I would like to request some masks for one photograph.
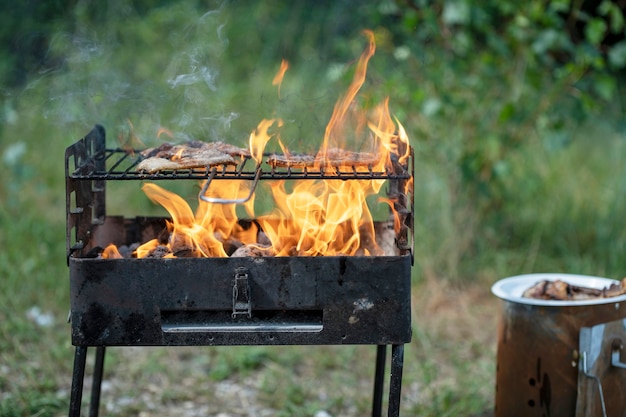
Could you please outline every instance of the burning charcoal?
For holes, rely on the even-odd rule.
[[[159,243],[160,244],[165,245],[169,242],[170,236],[170,231],[166,229],[164,229],[158,234],[157,239]]]
[[[127,259],[132,257],[132,253],[136,248],[139,245],[134,246],[122,245],[118,247],[118,250],[120,254],[123,258]]]
[[[225,251],[228,256],[232,256],[233,253],[237,250],[243,246],[243,243],[240,241],[231,237],[230,237],[223,242],[223,246]]]
[[[236,250],[230,257],[269,257],[274,255],[272,248],[258,245],[254,245],[250,244],[251,245],[245,245]]]
[[[359,232],[361,239],[360,243],[361,247],[360,250],[365,251],[373,256],[381,256],[385,254],[385,251],[377,244],[376,240],[375,231],[367,227],[360,227]]]
[[[189,248],[186,248],[181,250],[173,252],[173,255],[178,258],[190,258],[199,257],[193,250]]]
[[[175,233],[171,235],[169,244],[171,248],[171,252],[175,254],[179,253],[192,252],[194,251],[194,247],[190,240],[188,236],[179,233]],[[166,245],[167,243],[163,241],[162,245]]]
[[[375,226],[375,232],[376,244],[383,250],[385,255],[394,256],[398,254],[398,249],[395,243],[396,235],[394,230],[394,226],[393,221],[388,221],[383,223],[377,223]]]
[[[147,255],[146,258],[162,258],[166,256],[167,255],[171,254],[171,252],[166,246],[162,245],[157,245],[154,250]]]
[[[271,246],[271,242],[269,238],[263,231],[259,231],[257,235],[257,242],[259,245],[266,246]]]

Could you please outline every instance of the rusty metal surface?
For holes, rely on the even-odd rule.
[[[569,417],[574,416],[576,411],[579,355],[579,337],[581,328],[623,318],[626,314],[626,301],[594,305],[561,307],[529,305],[504,301],[502,313],[498,329],[498,343],[496,385],[496,401],[495,416],[500,417],[532,416]]]
[[[70,258],[70,283],[72,343],[76,345],[235,345],[260,344],[397,344],[409,342],[411,337],[410,315],[410,256],[382,256],[378,257],[299,257],[253,258],[102,259]],[[249,277],[251,317],[233,317],[233,287],[236,275],[244,271]]]

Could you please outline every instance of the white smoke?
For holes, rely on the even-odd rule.
[[[137,45],[131,44],[114,28],[109,29],[106,25],[81,25],[75,34],[62,33],[53,38],[50,51],[65,58],[63,68],[45,76],[50,92],[42,116],[59,124],[81,124],[87,127],[99,123],[108,128],[110,138],[118,135],[113,129],[131,120],[136,132],[148,145],[158,127],[162,126],[174,132],[176,137],[210,136],[225,138],[233,120],[239,116],[231,110],[225,110],[220,100],[219,69],[220,57],[228,46],[222,7],[197,14],[195,20],[188,19],[195,11],[188,6],[179,6],[188,8],[171,18],[170,29],[166,34],[155,27],[154,42],[146,48],[160,48],[161,54],[139,51],[136,55],[136,62],[128,62],[129,48],[137,49]],[[161,9],[153,12],[168,17],[168,12]],[[172,9],[171,17],[176,15],[176,9]]]

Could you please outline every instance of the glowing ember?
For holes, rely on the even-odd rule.
[[[161,248],[169,256],[224,257],[229,255],[226,247],[230,245],[246,248],[243,256],[325,256],[348,255],[384,255],[384,251],[376,244],[373,218],[366,201],[368,196],[378,194],[385,180],[381,179],[353,179],[346,181],[335,179],[304,179],[295,181],[271,181],[269,185],[275,207],[269,214],[254,216],[254,196],[244,204],[247,215],[257,220],[245,228],[239,222],[236,213],[236,204],[219,204],[200,201],[195,213],[184,199],[154,184],[145,184],[143,190],[152,201],[164,207],[172,218],[167,224],[169,237],[165,243],[155,239],[140,246],[133,254],[137,257],[151,256]],[[279,119],[263,119],[249,137],[249,152],[258,166],[271,161],[263,161],[264,150],[269,140],[276,140],[282,149],[288,166],[295,166],[299,163],[310,163],[311,169],[333,174],[344,168],[353,171],[390,172],[398,164],[406,167],[410,153],[409,139],[403,126],[391,117],[387,99],[368,112],[358,108],[355,99],[366,78],[367,65],[376,50],[372,31],[364,31],[369,43],[358,60],[354,77],[344,96],[338,100],[326,128],[322,144],[316,156],[308,156],[305,162],[288,159],[299,156],[287,149],[280,139],[279,132],[284,123]],[[250,190],[246,181],[232,180],[221,180],[211,183],[207,196],[232,200],[247,196]],[[394,228],[398,233],[402,220],[393,197],[378,200],[389,205],[394,216]],[[284,60],[272,83],[279,89],[288,66]],[[102,257],[117,258],[119,254],[116,249],[107,248]],[[399,192],[410,195],[412,177]],[[347,151],[357,142],[361,152]],[[367,162],[361,164],[359,158]]]

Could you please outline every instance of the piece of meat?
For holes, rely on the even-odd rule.
[[[166,143],[154,148],[149,148],[139,153],[145,158],[156,157],[171,159],[177,156],[189,156],[199,151],[215,151],[233,156],[250,157],[250,153],[249,150],[219,141],[215,142],[205,142],[196,140],[192,140],[181,144],[175,144]]]
[[[523,292],[522,297],[528,298],[539,299],[544,299],[545,295],[546,286],[548,285],[548,280],[543,280],[538,282],[531,287],[530,287]]]
[[[614,297],[626,294],[626,278],[623,278],[619,283],[613,284],[607,288],[606,287],[603,291],[603,296],[606,297]]]
[[[273,168],[279,167],[286,168],[294,167],[297,168],[312,167],[315,163],[315,157],[312,155],[297,154],[287,155],[272,154],[267,160],[267,163]]]
[[[152,173],[160,171],[199,168],[221,165],[235,165],[237,164],[233,157],[229,155],[216,150],[203,149],[195,152],[190,152],[186,150],[180,155],[175,154],[172,159],[168,159],[156,156],[145,159],[140,162],[137,167],[138,171],[142,171]]]
[[[327,151],[325,156],[320,160],[326,164],[336,166],[336,165],[361,167],[366,166],[374,165],[379,162],[381,155],[367,152],[357,152],[335,148],[329,148]]]
[[[545,291],[545,295],[547,299],[560,300],[566,300],[569,298],[568,289],[568,284],[560,280],[556,280],[547,284]]]
[[[173,170],[180,169],[180,164],[175,161],[171,161],[167,159],[158,157],[150,157],[143,160],[139,163],[137,167],[138,171],[144,171],[150,173],[159,172],[157,171]]]
[[[221,152],[234,156],[246,157],[247,158],[251,157],[250,150],[242,148],[223,142],[219,141],[217,142],[209,142],[209,146]]]
[[[577,286],[573,285],[569,285],[568,290],[571,299],[576,300],[585,300],[603,297],[603,291],[599,289]]]
[[[304,154],[296,154],[284,155],[274,154],[269,157],[266,162],[273,168],[280,167],[286,168],[291,167],[301,168],[308,167],[328,165],[335,166],[358,167],[368,167],[377,164],[380,160],[380,155],[366,152],[357,152],[345,150],[337,148],[331,148],[323,155],[318,154],[316,156]]]
[[[619,283],[615,283],[603,289],[592,288],[572,285],[560,280],[551,281],[543,280],[538,282],[524,291],[522,297],[528,298],[549,300],[572,301],[576,301],[614,297],[626,294],[626,277]]]

